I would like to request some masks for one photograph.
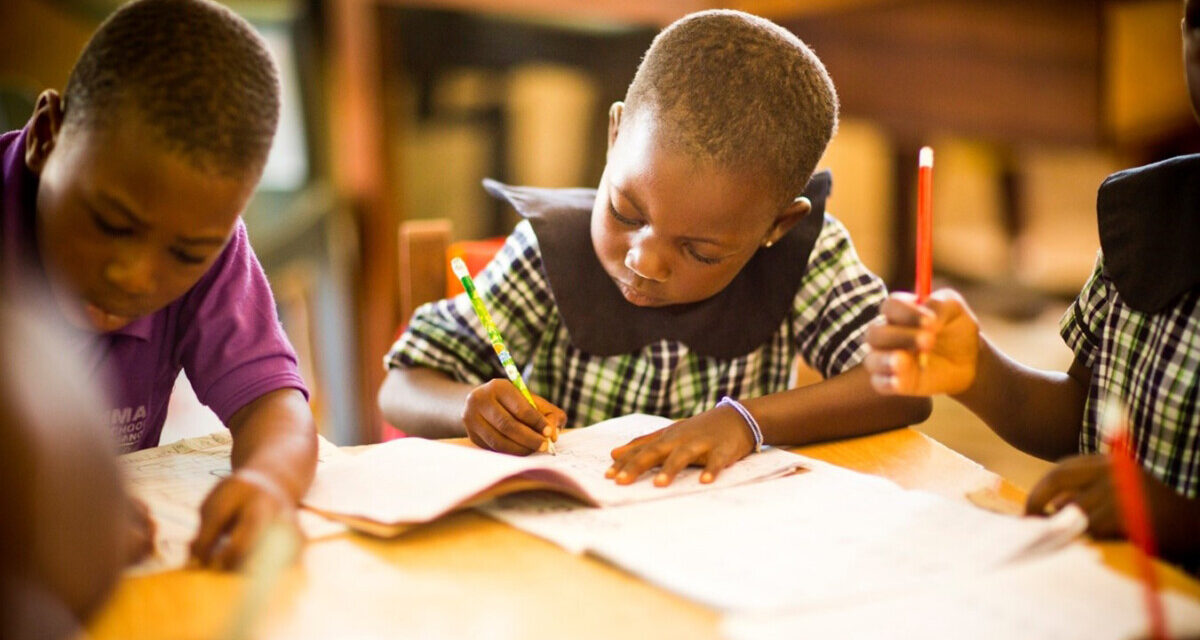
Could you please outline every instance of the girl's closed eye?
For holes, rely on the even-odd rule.
[[[610,201],[608,206],[608,210],[611,216],[620,224],[631,227],[638,227],[642,225],[641,221],[626,217],[620,214],[617,210],[614,204]]]
[[[717,257],[713,257],[707,256],[701,253],[691,243],[685,243],[684,248],[687,254],[694,259],[702,263],[711,265],[720,263],[723,258]]]

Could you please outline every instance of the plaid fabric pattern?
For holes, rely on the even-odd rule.
[[[857,365],[866,355],[864,331],[887,293],[881,280],[862,265],[843,226],[828,215],[810,257],[810,263],[791,310],[769,342],[752,352],[729,360],[695,355],[683,343],[662,340],[633,353],[605,357],[588,354],[574,347],[554,303],[534,232],[527,221],[520,222],[496,257],[476,279],[477,288],[530,389],[565,410],[570,426],[586,426],[615,416],[639,412],[681,419],[712,408],[723,395],[745,399],[785,390],[793,381],[795,358],[800,357],[828,378]],[[504,376],[497,358],[464,293],[456,297],[424,305],[415,312],[408,328],[385,357],[386,367],[426,367],[444,372],[459,381],[475,385]]]
[[[1143,467],[1184,496],[1195,497],[1200,486],[1200,312],[1200,288],[1181,295],[1170,307],[1156,314],[1144,314],[1125,305],[1112,282],[1103,273],[1103,254],[1099,256],[1092,276],[1060,321],[1060,333],[1079,361],[1089,367],[1092,377],[1087,396],[1079,449],[1086,454],[1107,451],[1102,445],[1098,424],[1103,400],[1112,396],[1127,404],[1136,454]]]

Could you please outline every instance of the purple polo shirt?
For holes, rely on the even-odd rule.
[[[158,446],[171,391],[181,369],[185,371],[199,398],[225,423],[242,407],[266,393],[283,388],[296,388],[308,397],[293,350],[279,322],[269,284],[249,243],[243,222],[239,219],[228,243],[207,273],[185,294],[157,312],[138,319],[120,330],[98,335],[80,333],[78,344],[63,345],[66,354],[108,388],[110,403],[96,418],[109,426],[122,452]],[[45,281],[35,237],[37,176],[27,169],[23,159],[26,133],[22,130],[0,134],[0,273],[9,292]]]

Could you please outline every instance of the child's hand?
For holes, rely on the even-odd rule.
[[[943,289],[933,293],[924,306],[918,304],[912,293],[892,293],[883,303],[879,316],[868,329],[867,340],[871,350],[864,364],[871,375],[872,386],[881,394],[924,396],[939,394],[957,394],[966,390],[974,383],[980,340],[978,322],[960,295],[953,290]],[[924,364],[919,360],[921,351],[926,354]]]
[[[136,564],[153,553],[155,548],[156,525],[149,512],[147,505],[139,499],[129,496],[126,501],[126,509],[127,531],[125,539],[125,560],[128,565]]]
[[[1111,538],[1123,536],[1125,532],[1111,479],[1111,463],[1106,455],[1083,455],[1067,458],[1055,467],[1031,490],[1026,503],[1026,514],[1044,515],[1058,511],[1070,503],[1076,504],[1088,516],[1088,532],[1095,538]],[[1143,476],[1142,485],[1146,486],[1155,481],[1139,469]]]
[[[635,439],[611,452],[614,463],[606,472],[605,477],[614,479],[618,484],[626,485],[635,481],[646,471],[656,466],[662,467],[653,479],[656,486],[668,486],[681,470],[690,465],[705,466],[699,481],[703,483],[713,482],[720,471],[752,452],[754,447],[754,439],[744,419],[732,408],[723,407],[708,411]]]
[[[294,502],[276,480],[259,470],[244,468],[236,471],[217,485],[203,503],[200,510],[201,522],[199,531],[191,546],[191,556],[203,566],[222,569],[231,569],[240,567],[259,538],[270,524],[282,520],[296,527],[296,514]]]
[[[462,418],[468,438],[478,446],[495,451],[517,455],[527,455],[544,447],[547,436],[557,441],[558,433],[566,423],[566,414],[561,409],[536,395],[532,395],[538,408],[534,409],[511,381],[504,379],[494,379],[470,391],[467,399]]]

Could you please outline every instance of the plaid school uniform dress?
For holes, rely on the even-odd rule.
[[[1117,397],[1127,405],[1136,457],[1145,469],[1184,496],[1195,497],[1200,486],[1200,289],[1194,288],[1179,295],[1172,303],[1156,313],[1144,313],[1130,307],[1121,297],[1111,279],[1104,272],[1104,255],[1100,252],[1092,276],[1059,322],[1061,335],[1081,363],[1092,370],[1079,442],[1082,453],[1105,453],[1098,425],[1104,400]]]
[[[528,220],[520,222],[494,260],[476,277],[476,286],[531,391],[564,409],[570,426],[584,426],[617,416],[638,412],[680,419],[711,409],[723,395],[747,399],[788,389],[793,382],[797,356],[828,378],[860,364],[867,352],[864,333],[886,295],[884,283],[861,263],[843,225],[826,215],[790,310],[770,339],[753,351],[737,357],[719,358],[698,355],[681,342],[661,339],[630,353],[601,357],[576,348],[555,305],[536,236]],[[424,367],[441,371],[458,381],[476,385],[504,376],[495,354],[465,294],[424,305],[416,311],[407,329],[384,358],[386,367]]]

